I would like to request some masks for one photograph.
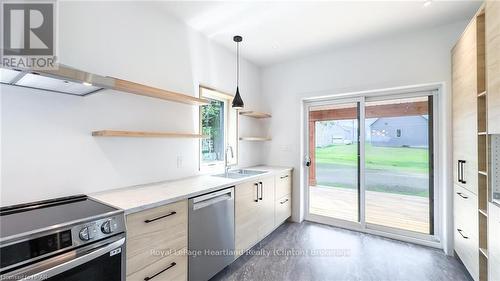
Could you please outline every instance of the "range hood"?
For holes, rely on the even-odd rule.
[[[109,89],[124,92],[187,104],[202,105],[208,104],[208,100],[197,98],[192,96],[153,87],[129,81],[111,77],[94,74],[59,64],[55,70],[16,69],[0,67],[0,83],[10,85],[38,89],[65,94],[80,96],[85,96],[104,89]]]
[[[0,68],[0,82],[3,84],[39,89],[66,94],[81,96],[83,96],[94,93],[105,88],[114,88],[114,79],[109,77],[105,77],[75,69],[62,65],[58,65],[57,70],[41,70],[19,69]]]

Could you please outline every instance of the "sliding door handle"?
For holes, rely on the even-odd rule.
[[[462,183],[461,174],[461,160],[458,160],[457,163],[457,178],[459,183]]]
[[[259,200],[263,200],[263,183],[261,182],[257,183],[260,185],[260,189],[261,189]]]
[[[254,202],[258,202],[259,200],[259,185],[258,183],[254,183],[254,185],[256,188],[256,199],[254,199]]]

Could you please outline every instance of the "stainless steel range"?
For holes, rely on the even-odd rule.
[[[82,195],[1,208],[0,213],[0,280],[55,280],[76,281],[84,280],[105,281],[125,281],[125,224],[123,211],[113,208]]]

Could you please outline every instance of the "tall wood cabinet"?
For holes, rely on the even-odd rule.
[[[485,219],[487,198],[487,131],[485,65],[485,15],[484,6],[473,18],[452,51],[452,80],[453,102],[453,152],[454,174],[454,234],[455,252],[464,264],[474,280],[487,280],[486,227],[487,223]]]
[[[489,146],[494,138],[493,134],[500,134],[500,1],[486,1],[472,20],[452,51],[453,74],[453,130],[454,192],[455,252],[467,268],[475,281],[500,280],[500,206],[490,203],[490,187],[496,176],[497,171],[491,169],[491,155]]]
[[[475,18],[469,25],[459,41],[452,50],[452,66],[453,116],[453,146],[454,180],[455,184],[464,188],[477,195],[477,175],[478,171],[477,156],[477,96],[478,92],[477,81],[477,46],[476,42],[477,28],[477,23]]]

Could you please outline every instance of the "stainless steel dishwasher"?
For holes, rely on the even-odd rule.
[[[189,199],[189,210],[188,247],[190,251],[188,268],[190,281],[203,281],[208,280],[234,260],[234,249],[235,245],[234,234],[234,187],[232,187]]]

